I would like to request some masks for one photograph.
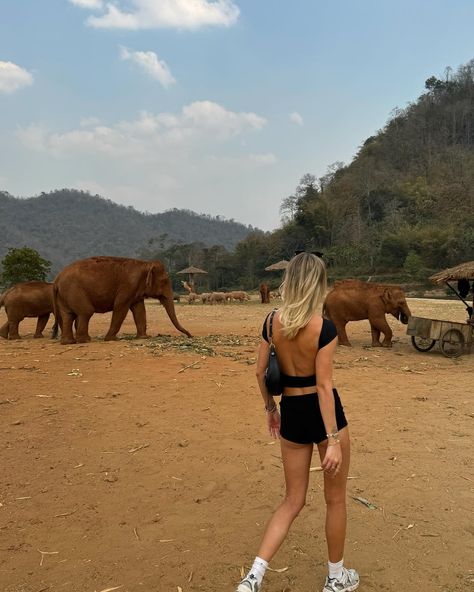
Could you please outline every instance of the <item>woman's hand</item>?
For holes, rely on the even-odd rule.
[[[266,412],[268,429],[271,437],[276,439],[280,437],[280,425],[281,421],[279,412],[277,408],[272,412]]]
[[[342,465],[342,452],[340,443],[335,443],[327,446],[326,452],[323,461],[321,465],[323,469],[327,474],[331,476],[335,476],[339,471]]]

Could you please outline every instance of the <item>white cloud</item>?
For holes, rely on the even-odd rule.
[[[77,6],[88,9],[94,10],[98,10],[103,8],[104,4],[103,4],[102,0],[69,0],[71,3]]]
[[[99,125],[101,123],[99,119],[96,117],[85,117],[80,120],[80,126],[83,127],[91,127]]]
[[[299,126],[302,126],[304,122],[302,116],[297,112],[292,112],[289,116],[290,121],[295,124]]]
[[[119,2],[107,2],[105,14],[98,16],[90,16],[87,21],[92,27],[99,28],[132,29],[131,30],[160,28],[195,29],[205,26],[232,26],[237,20],[240,13],[239,9],[233,0],[129,0],[133,8],[128,11],[123,9]],[[94,0],[73,0],[77,3],[83,4],[89,2],[95,3]]]
[[[142,112],[136,120],[122,121],[110,126],[93,124],[90,119],[79,128],[61,133],[47,132],[43,127],[34,124],[18,130],[17,136],[24,145],[35,150],[47,152],[57,156],[67,156],[67,154],[81,152],[87,154],[99,153],[115,157],[120,156],[144,162],[161,160],[175,148],[179,151],[190,150],[197,146],[199,151],[204,150],[205,146],[227,141],[234,137],[250,132],[261,130],[266,124],[266,119],[252,112],[233,112],[214,102],[208,101],[198,101],[185,106],[180,113],[174,114],[165,112],[156,114]]]
[[[256,189],[256,183],[268,186],[268,170],[276,161],[275,155],[254,146],[264,139],[259,137],[266,124],[265,118],[253,112],[234,111],[212,101],[199,101],[186,105],[177,112],[143,112],[133,118],[106,124],[87,118],[74,127],[63,129],[48,129],[40,125],[32,125],[18,129],[17,140],[25,147],[23,161],[29,163],[29,172],[36,168],[37,178],[32,171],[26,182],[34,185],[48,177],[53,186],[75,186],[98,193],[120,203],[133,204],[140,209],[155,211],[176,207],[187,208],[218,213],[239,219],[247,215],[249,223],[262,191]],[[243,148],[240,141],[247,138],[247,146]]]
[[[140,51],[131,51],[124,47],[121,47],[120,52],[121,59],[131,61],[139,66],[147,75],[161,83],[164,88],[167,88],[176,82],[169,69],[167,64],[157,56],[157,54],[151,51],[146,52]]]
[[[11,62],[0,61],[0,92],[11,93],[23,87],[31,85],[33,82],[33,77],[31,73],[19,66]]]
[[[41,125],[33,124],[25,128],[21,128],[17,131],[16,135],[24,145],[33,150],[40,152],[46,151],[47,147],[46,138],[47,140],[47,132]]]

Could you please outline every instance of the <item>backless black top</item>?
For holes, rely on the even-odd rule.
[[[282,373],[281,375],[283,386],[297,388],[316,386],[316,375],[314,374],[310,376],[295,376],[287,375]],[[319,350],[323,348],[331,342],[337,337],[337,331],[333,322],[329,319],[323,318],[323,321],[318,343],[318,348]],[[269,343],[267,326],[267,322],[269,315],[266,316],[262,330],[262,338]]]

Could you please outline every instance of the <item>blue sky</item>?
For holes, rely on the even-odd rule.
[[[434,74],[442,78],[446,65],[455,68],[473,58],[474,3],[464,0],[400,0],[396,2],[379,0],[142,0],[3,0],[0,6],[0,188],[18,196],[29,196],[60,187],[82,188],[142,211],[156,212],[175,207],[232,218],[267,230],[278,226],[280,201],[293,191],[302,175],[309,172],[320,177],[334,161],[349,162],[364,139],[383,127],[394,107],[403,107],[422,93],[425,79]]]

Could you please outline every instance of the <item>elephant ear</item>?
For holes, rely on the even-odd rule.
[[[145,288],[147,293],[150,293],[152,289],[153,285],[153,280],[155,265],[151,264],[153,265],[149,266],[148,272],[147,274]]]
[[[384,305],[388,305],[393,299],[391,291],[387,287],[380,296],[381,299],[384,304]]]
[[[169,281],[169,276],[161,262],[156,261],[152,263],[148,269],[146,280],[146,288],[147,292],[153,294],[157,292],[157,290],[160,291],[166,286],[167,281]]]

